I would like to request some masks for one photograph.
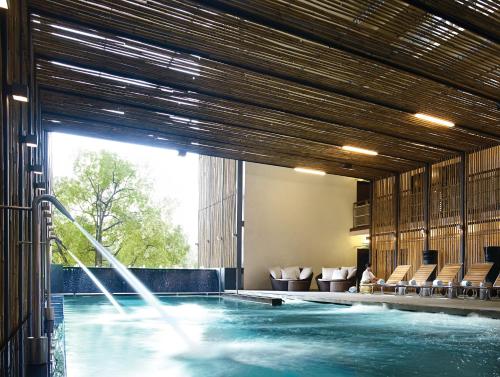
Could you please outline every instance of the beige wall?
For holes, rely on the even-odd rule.
[[[245,172],[245,198],[244,218],[245,222],[244,245],[244,281],[245,289],[271,289],[267,269],[272,266],[283,266],[296,265],[313,267],[315,275],[321,272],[321,267],[351,266],[356,264],[356,246],[360,246],[360,237],[350,237],[349,230],[352,225],[352,205],[356,198],[356,179],[330,175],[320,176],[298,173],[290,169],[250,163],[246,163]]]

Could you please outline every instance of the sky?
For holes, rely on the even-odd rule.
[[[196,260],[197,252],[196,248],[198,227],[198,155],[189,153],[183,157],[178,156],[176,150],[112,141],[53,132],[50,136],[50,148],[53,178],[62,177],[74,177],[73,166],[76,158],[81,151],[99,151],[104,150],[115,153],[120,157],[129,161],[137,167],[143,176],[147,177],[151,182],[153,190],[153,201],[159,201],[165,198],[173,199],[177,204],[173,212],[173,223],[181,225],[188,238],[191,249],[191,258]]]

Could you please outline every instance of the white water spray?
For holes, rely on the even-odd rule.
[[[97,278],[71,251],[67,249],[66,250],[68,253],[84,271],[94,283],[108,299],[111,303],[121,315],[125,316],[126,314],[121,306],[111,294],[103,285]]]
[[[187,336],[179,327],[175,320],[168,315],[160,301],[146,288],[142,282],[138,279],[120,262],[116,258],[109,250],[102,245],[79,224],[73,219],[74,224],[91,243],[109,262],[127,282],[150,306],[154,307],[161,316],[180,336],[184,340],[186,344],[192,347],[193,346],[191,341]]]

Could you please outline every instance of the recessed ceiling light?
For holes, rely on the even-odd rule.
[[[449,127],[454,127],[455,125],[453,122],[432,116],[420,113],[415,113],[414,116],[420,119],[444,126]]]
[[[344,150],[345,150],[358,153],[375,156],[376,155],[378,155],[378,152],[371,150],[366,149],[352,146],[348,145],[346,145],[341,148]]]
[[[297,167],[293,169],[297,172],[309,174],[319,175],[323,176],[326,175],[326,172],[314,169],[313,169]]]

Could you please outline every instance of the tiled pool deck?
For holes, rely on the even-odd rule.
[[[376,304],[384,304],[391,308],[395,309],[413,311],[434,312],[458,315],[468,315],[474,313],[481,316],[500,319],[500,300],[487,300],[454,298],[454,299],[427,297],[421,297],[414,295],[397,296],[393,294],[387,294],[383,295],[379,293],[371,294],[360,294],[310,291],[308,292],[283,292],[271,291],[239,290],[240,294],[252,296],[289,299],[297,299],[315,302],[351,305],[359,303],[371,305]],[[235,291],[225,291],[228,293],[235,293]]]

